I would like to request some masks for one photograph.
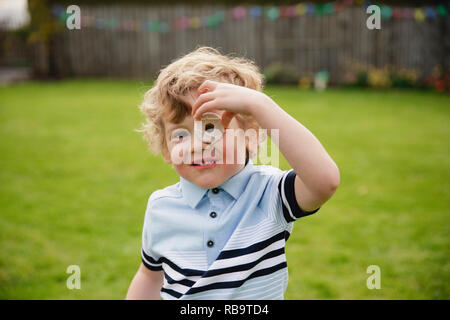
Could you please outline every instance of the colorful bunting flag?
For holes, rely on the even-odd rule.
[[[426,18],[425,13],[421,10],[423,9],[418,8],[416,9],[415,9],[414,13],[414,17],[417,22],[422,23],[425,19]]]
[[[263,6],[255,5],[248,7],[240,5],[233,8],[229,11],[219,10],[212,14],[201,17],[197,16],[189,17],[184,16],[175,18],[171,21],[144,21],[129,19],[106,18],[81,15],[81,23],[82,27],[92,27],[99,30],[110,29],[119,29],[127,31],[146,31],[166,33],[172,30],[181,29],[198,29],[202,27],[214,28],[219,26],[229,17],[238,20],[242,20],[247,18],[254,19],[268,19],[274,21],[280,18],[282,19],[306,16],[323,16],[344,11],[347,7],[355,5],[361,6],[365,9],[372,3],[367,0],[338,0],[338,1],[316,4],[309,2],[302,2],[295,5],[285,6],[273,6],[266,9]],[[391,19],[413,19],[419,23],[424,23],[427,19],[446,18],[448,14],[448,5],[441,4],[434,8],[429,6],[424,8],[394,7],[383,5],[380,6],[381,14],[382,18],[387,20]],[[64,24],[69,15],[65,12],[65,7],[56,4],[51,10],[52,14]]]
[[[275,7],[271,7],[273,8],[268,9],[267,13],[267,17],[272,20],[274,20],[278,19],[279,15],[280,15],[279,13],[279,9]]]
[[[381,17],[388,20],[392,17],[392,11],[390,7],[385,5],[383,7],[382,5],[380,9]]]
[[[260,18],[262,15],[262,10],[260,6],[252,6],[250,9],[250,16],[253,18]]]

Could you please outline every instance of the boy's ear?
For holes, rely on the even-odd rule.
[[[164,160],[167,164],[171,164],[172,163],[170,153],[167,147],[168,146],[165,146],[162,151],[162,153]]]

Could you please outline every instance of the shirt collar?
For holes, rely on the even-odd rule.
[[[206,189],[196,185],[180,176],[180,183],[183,196],[184,200],[193,208],[195,208],[202,198],[207,191],[209,189]]]
[[[233,176],[223,183],[220,187],[228,193],[236,200],[243,192],[254,169],[253,164],[250,158],[247,165],[239,172]]]
[[[237,199],[243,191],[247,184],[251,174],[254,169],[253,164],[251,159],[249,159],[248,163],[243,169],[223,183],[219,188],[223,189],[235,199]],[[183,197],[188,204],[194,209],[209,189],[202,188],[187,180],[180,176],[180,183]]]

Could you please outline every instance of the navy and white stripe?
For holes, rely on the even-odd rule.
[[[242,287],[248,280],[272,274],[277,271],[287,268],[284,246],[285,246],[285,235],[283,231],[267,239],[244,248],[222,251],[217,259],[208,270],[200,270],[184,269],[176,265],[170,260],[163,258],[161,261],[164,267],[165,278],[162,292],[174,298],[178,299],[184,296],[187,298],[190,296],[208,291],[222,289],[228,289]]]
[[[161,259],[160,259],[157,261],[147,254],[145,253],[144,249],[141,249],[141,256],[143,264],[149,269],[153,271],[159,271],[163,270],[162,265]]]
[[[164,281],[161,293],[162,299],[282,299],[288,283],[288,273],[285,252],[285,244],[292,230],[294,220],[312,213],[301,210],[295,199],[294,183],[295,175],[293,170],[284,172],[269,166],[254,166],[250,160],[246,167],[219,187],[219,192],[200,188],[180,178],[180,183],[153,193],[149,200],[144,225],[142,253],[142,263],[152,271],[164,270]],[[216,213],[213,218],[209,215],[212,211]],[[213,239],[214,246],[207,245]]]
[[[292,222],[300,218],[317,212],[321,208],[318,208],[312,211],[305,211],[300,208],[297,202],[295,195],[295,191],[294,184],[296,175],[295,171],[292,169],[285,174],[283,176],[278,185],[278,190],[282,200],[282,205],[283,213],[284,217],[287,222]]]

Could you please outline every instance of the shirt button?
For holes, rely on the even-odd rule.
[[[218,194],[219,193],[219,189],[217,188],[213,188],[212,191],[214,194]]]
[[[210,217],[212,218],[216,218],[217,217],[217,213],[213,211],[210,213]]]
[[[213,247],[214,246],[214,242],[210,240],[207,242],[207,246],[209,247]]]

